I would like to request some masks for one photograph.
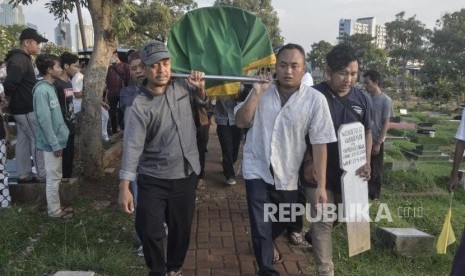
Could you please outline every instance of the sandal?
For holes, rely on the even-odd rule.
[[[300,245],[304,242],[304,238],[302,237],[301,233],[295,232],[293,232],[289,234],[289,242],[294,245]]]
[[[71,212],[65,212],[64,210],[60,210],[60,213],[56,216],[51,216],[51,218],[56,218],[64,220],[68,220],[72,218],[73,217],[73,213]]]
[[[72,207],[62,207],[61,210],[63,212],[69,213],[73,213],[74,211]]]

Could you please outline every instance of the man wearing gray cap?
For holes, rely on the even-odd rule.
[[[182,275],[182,266],[189,246],[191,225],[195,207],[195,194],[198,175],[200,171],[199,156],[196,141],[196,128],[194,123],[190,99],[200,102],[206,102],[204,74],[194,70],[186,80],[172,80],[170,55],[165,45],[159,41],[150,41],[141,49],[140,58],[144,65],[145,79],[139,93],[126,111],[122,161],[120,173],[119,196],[119,204],[124,212],[131,214],[134,210],[133,197],[129,189],[129,182],[135,180],[137,170],[138,194],[138,201],[136,213],[136,230],[142,242],[145,261],[150,271],[148,275]],[[168,226],[168,237],[166,263],[164,254],[163,239],[165,235],[164,220]]]
[[[36,129],[36,119],[33,110],[33,99],[32,90],[37,81],[39,73],[36,68],[32,56],[39,54],[40,50],[40,44],[48,41],[47,39],[38,34],[36,30],[31,28],[26,28],[21,33],[19,38],[20,42],[20,49],[11,50],[6,56],[7,66],[7,76],[4,83],[5,94],[9,99],[9,105],[10,111],[15,120],[17,128],[17,139],[15,151],[16,163],[16,168],[18,175],[18,183],[40,182],[44,182],[45,178],[45,169],[42,151],[36,149],[35,137]],[[30,160],[31,156],[33,157],[37,173],[37,178],[32,175],[32,168]]]

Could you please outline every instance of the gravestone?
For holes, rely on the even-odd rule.
[[[410,151],[406,150],[402,150],[407,157],[414,159],[418,161],[429,162],[449,162],[449,157],[447,154],[443,154],[440,150],[438,144],[418,144],[420,145],[416,145],[415,149],[414,149]]]
[[[386,247],[394,250],[398,253],[404,256],[433,255],[435,255],[435,248],[434,244],[435,238],[431,235],[414,228],[386,228],[382,227],[377,229],[376,236],[378,241]]]
[[[356,170],[363,166],[366,162],[365,133],[364,126],[359,122],[341,125],[338,131],[338,141],[340,161],[340,167],[344,172],[341,178],[342,188],[343,206],[344,218],[347,222],[347,227],[349,251],[349,257],[359,254],[370,249],[370,232],[368,192],[368,188],[367,181],[356,175]]]

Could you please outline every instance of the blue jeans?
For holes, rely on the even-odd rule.
[[[264,203],[272,203],[276,204],[283,203],[297,203],[298,191],[278,191],[274,189],[274,185],[271,185],[265,182],[261,179],[253,179],[249,180],[245,180],[249,215],[254,252],[259,269],[259,275],[280,275],[273,267],[274,248],[273,243],[274,239],[283,233],[290,223],[274,222],[269,221],[265,222],[264,212],[265,208]]]

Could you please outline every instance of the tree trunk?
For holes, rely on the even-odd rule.
[[[83,168],[83,173],[85,178],[95,180],[99,179],[104,175],[103,160],[103,155],[101,123],[101,103],[109,61],[117,45],[111,23],[113,17],[120,5],[121,1],[109,0],[88,0],[88,8],[91,15],[94,31],[94,46],[90,61],[85,73],[84,91],[82,107],[82,111],[83,115],[82,120],[81,157]]]

